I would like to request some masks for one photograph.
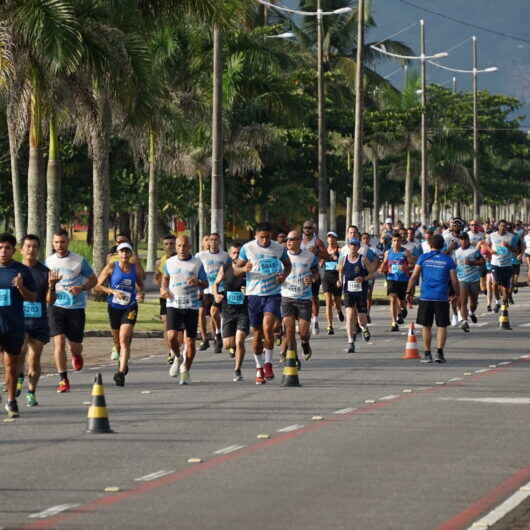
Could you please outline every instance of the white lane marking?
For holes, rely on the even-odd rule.
[[[347,414],[355,410],[354,408],[343,408],[345,409],[340,409],[333,412],[334,414],[338,414],[342,415],[343,414]]]
[[[523,323],[525,324],[520,324],[519,327],[530,327],[530,323]]]
[[[376,402],[376,401],[372,399],[371,399],[364,400],[364,403],[367,404],[375,404]]]
[[[522,359],[526,359],[530,358],[530,355],[523,355],[518,358]]]
[[[448,382],[453,382],[460,381],[463,379],[460,377],[455,377],[450,379],[449,378]]]
[[[486,368],[483,369],[475,370],[475,373],[479,373],[478,374],[487,372],[490,370]]]
[[[509,361],[506,361],[498,363],[498,366],[505,366],[513,364]]]
[[[472,398],[453,398],[445,397],[438,399],[445,400],[464,402],[492,403],[493,404],[530,404],[530,398],[524,397],[516,397],[512,398],[504,397],[506,398],[498,397]]]
[[[81,504],[63,504],[61,505],[57,505],[49,508],[40,512],[31,514],[27,517],[32,518],[36,518],[41,519],[53,516],[65,511],[78,507]]]
[[[175,472],[174,470],[161,470],[156,472],[140,477],[133,479],[136,481],[149,481],[157,479]]]
[[[471,323],[470,326],[471,327],[480,327],[478,328],[488,325],[488,323],[486,322],[483,322],[475,324]]]
[[[479,528],[488,528],[493,525],[514,509],[530,496],[530,483],[528,483],[507,499],[501,504],[486,515],[474,523],[468,528],[475,530]]]
[[[293,425],[288,426],[277,430],[277,432],[291,432],[300,429],[304,427],[304,425],[297,424],[293,424]]]
[[[399,398],[399,395],[389,395],[379,398],[379,401],[388,401],[393,400]]]
[[[245,447],[244,445],[232,445],[213,452],[215,453],[213,454],[224,455],[237,451]]]
[[[489,368],[497,368],[497,366],[498,365],[493,364],[489,365]]]

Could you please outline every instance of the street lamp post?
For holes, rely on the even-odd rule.
[[[267,7],[302,16],[312,16],[317,18],[317,87],[318,103],[317,107],[318,125],[318,196],[319,206],[318,219],[319,237],[324,240],[328,231],[329,223],[329,207],[330,203],[329,188],[329,184],[327,176],[326,153],[326,132],[325,109],[325,89],[324,72],[323,49],[323,16],[347,14],[353,10],[349,7],[340,8],[333,11],[322,11],[321,6],[321,0],[317,0],[317,11],[301,11],[273,4],[265,0],[256,0],[258,3]],[[275,36],[281,38],[289,38],[294,35],[290,33]]]

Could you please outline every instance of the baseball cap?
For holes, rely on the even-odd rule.
[[[385,224],[391,223],[393,222],[391,218],[389,216],[387,219],[386,217]]]
[[[133,248],[132,247],[129,243],[125,242],[121,243],[117,246],[117,251],[121,251],[122,250],[127,249],[131,251],[131,253],[133,252]]]
[[[333,231],[329,231],[327,234],[327,236],[332,236],[336,238],[338,238],[338,234],[337,233]]]
[[[359,239],[355,238],[352,238],[348,240],[348,244],[358,246],[360,246],[360,243]]]

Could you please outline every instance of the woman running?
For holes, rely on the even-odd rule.
[[[341,301],[342,290],[337,284],[339,278],[338,267],[340,256],[340,249],[337,242],[338,235],[334,232],[327,233],[327,255],[326,259],[321,260],[321,265],[324,269],[322,286],[325,298],[326,307],[327,329],[328,335],[334,335],[333,320],[333,307],[335,306],[339,320],[344,322],[344,316],[342,312],[342,299]]]
[[[118,261],[106,265],[99,275],[96,291],[107,294],[108,311],[110,324],[114,342],[119,353],[119,367],[114,376],[116,386],[124,386],[128,368],[133,331],[137,318],[138,309],[137,302],[143,302],[143,271],[130,261],[133,254],[132,246],[125,242],[117,246]]]

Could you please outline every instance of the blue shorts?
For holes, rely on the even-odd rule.
[[[262,325],[264,313],[272,313],[276,318],[281,319],[281,297],[280,293],[275,295],[266,296],[250,295],[248,297],[248,307],[250,326],[254,328],[258,328]]]

